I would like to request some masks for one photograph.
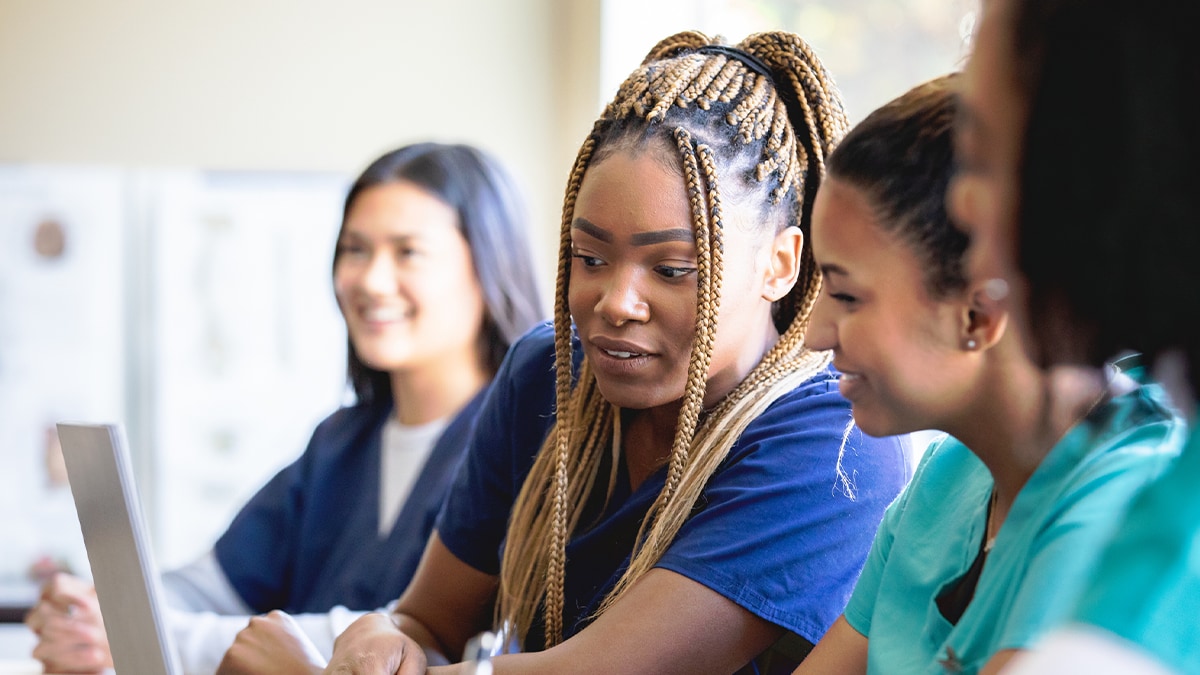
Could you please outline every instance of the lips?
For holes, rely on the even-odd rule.
[[[599,336],[595,336],[589,340],[593,363],[599,369],[625,375],[631,374],[648,363],[654,354],[649,347],[630,341]]]
[[[613,358],[626,359],[634,358],[647,355],[645,353],[626,351],[606,350],[604,352]]]
[[[358,314],[359,319],[369,327],[379,328],[400,323],[407,320],[411,317],[411,310],[399,306],[390,305],[386,306],[375,306],[359,307]]]
[[[599,336],[595,336],[590,339],[591,344],[601,351],[615,358],[630,358],[651,355],[651,350],[647,347],[630,341]]]
[[[865,385],[865,379],[861,374],[857,373],[844,371],[839,369],[840,375],[839,382],[839,390],[842,395],[848,399],[853,399],[856,391]]]

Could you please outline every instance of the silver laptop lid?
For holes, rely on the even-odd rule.
[[[160,601],[159,577],[154,564],[134,482],[123,431],[119,425],[93,425],[58,423],[58,433],[116,671],[120,675],[177,675],[182,672],[165,627],[165,619]]]

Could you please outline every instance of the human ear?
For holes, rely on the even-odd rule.
[[[798,280],[802,255],[804,236],[797,226],[788,226],[774,236],[771,242],[762,285],[762,297],[770,302],[778,301],[790,292]]]
[[[1009,314],[1004,305],[1003,297],[997,298],[989,289],[985,282],[970,285],[967,291],[967,302],[963,307],[960,323],[960,347],[967,351],[976,351],[988,349],[997,343],[1005,335]]]

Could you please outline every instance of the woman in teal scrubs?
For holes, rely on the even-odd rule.
[[[1194,27],[1200,23],[1200,7],[1192,0],[1155,0],[1134,5],[1108,0],[995,0],[986,6],[964,91],[963,156],[967,165],[986,166],[988,171],[965,177],[950,199],[977,243],[972,258],[978,274],[1007,281],[1015,311],[1028,312],[1034,327],[1030,349],[1044,361],[1096,363],[1125,348],[1141,351],[1182,409],[1195,419],[1195,394],[1200,387],[1200,217],[1200,130],[1200,54],[1195,47]],[[1104,556],[1073,616],[1075,621],[1012,670],[1024,673],[1200,672],[1200,433],[1194,432],[1180,459],[1163,478],[1139,495]]]
[[[827,175],[814,204],[813,245],[824,283],[808,332],[809,346],[833,351],[842,393],[851,401],[856,424],[869,435],[888,435],[932,428],[950,433],[927,450],[909,488],[887,511],[846,610],[797,673],[992,672],[1063,619],[1075,601],[1094,562],[1133,495],[1160,474],[1177,452],[1184,433],[1157,386],[1141,386],[1125,375],[1106,380],[1106,369],[1093,367],[1040,367],[1023,351],[1020,324],[992,297],[998,290],[971,281],[962,268],[968,238],[951,224],[942,199],[954,170],[952,138],[957,78],[950,76],[921,85],[870,115],[844,139],[827,161]]]

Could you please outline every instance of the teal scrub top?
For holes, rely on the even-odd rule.
[[[1141,647],[1167,666],[1186,673],[1200,673],[1200,432],[1193,430],[1181,457],[1167,473],[1135,499],[1124,523],[1101,559],[1092,583],[1082,596],[1075,619],[1103,628]]]
[[[1050,451],[1018,495],[983,566],[972,600],[955,625],[944,619],[935,598],[967,573],[981,549],[993,480],[983,463],[957,440],[948,436],[928,449],[909,487],[890,507],[878,531],[863,572],[844,613],[849,625],[868,638],[868,673],[978,672],[998,650],[1025,647],[1068,617],[1100,553],[1135,493],[1159,476],[1178,454],[1186,433],[1183,422],[1170,409],[1159,386],[1143,386],[1097,406],[1085,421],[1073,427]]]

